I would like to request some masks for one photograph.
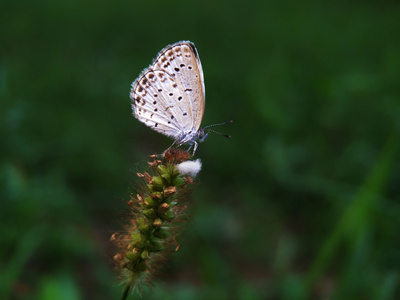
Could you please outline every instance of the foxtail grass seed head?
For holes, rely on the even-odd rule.
[[[130,219],[124,233],[114,233],[111,237],[111,241],[118,247],[118,253],[114,255],[114,259],[120,279],[125,286],[124,300],[132,289],[140,290],[145,284],[151,284],[151,280],[169,254],[177,250],[180,246],[176,240],[180,229],[179,223],[186,219],[185,210],[187,206],[183,202],[184,198],[190,193],[190,187],[201,168],[201,160],[189,161],[190,154],[183,150],[171,148],[164,152],[161,160],[155,155],[150,156],[149,170],[136,173],[141,184],[141,188],[130,196],[128,203],[130,211]]]

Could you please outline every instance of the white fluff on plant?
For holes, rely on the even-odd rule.
[[[196,176],[201,169],[202,166],[200,158],[196,160],[192,161],[187,161],[183,162],[178,165],[177,164],[177,169],[182,176],[185,175],[189,175],[192,177],[196,177]]]

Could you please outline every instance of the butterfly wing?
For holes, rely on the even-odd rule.
[[[159,132],[176,139],[180,134],[192,131],[196,132],[200,127],[204,111],[205,104],[204,91],[204,79],[201,64],[196,50],[194,46],[191,42],[183,41],[166,47],[162,50],[149,68],[145,69],[139,77],[133,84],[130,96],[132,101],[132,106],[135,117],[148,126]]]
[[[175,113],[170,109],[173,108],[171,99],[167,96],[174,91],[172,91],[174,84],[174,79],[163,71],[153,71],[151,67],[144,71],[138,79],[132,84],[131,97],[134,116],[140,121],[154,130],[173,138],[177,138],[181,130],[181,127],[178,121],[175,117]]]
[[[177,98],[179,102],[179,107],[184,107],[188,113],[187,115],[181,114],[183,123],[186,124],[185,129],[193,129],[196,131],[200,128],[205,108],[205,95],[204,76],[200,60],[194,44],[188,41],[182,41],[167,47],[160,52],[153,65],[155,70],[161,70],[166,72],[175,78],[179,88],[179,90],[183,92],[182,99]],[[185,121],[188,117],[192,122]]]

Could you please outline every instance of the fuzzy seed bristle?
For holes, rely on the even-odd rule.
[[[151,183],[152,177],[153,176],[151,176],[146,172],[144,172],[144,178],[145,176],[146,180],[150,181],[148,182]]]
[[[112,241],[116,240],[118,233],[114,233],[114,235],[113,233],[110,239],[110,241]]]

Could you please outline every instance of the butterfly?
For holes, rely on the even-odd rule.
[[[203,71],[197,50],[192,42],[188,41],[181,41],[168,46],[161,50],[150,66],[141,73],[137,79],[133,82],[130,96],[134,116],[140,121],[154,130],[174,139],[174,143],[170,146],[178,145],[190,144],[189,151],[193,146],[193,156],[198,146],[198,142],[203,142],[207,137],[210,130],[204,130],[208,127],[200,128],[204,113],[205,107],[205,91]]]

